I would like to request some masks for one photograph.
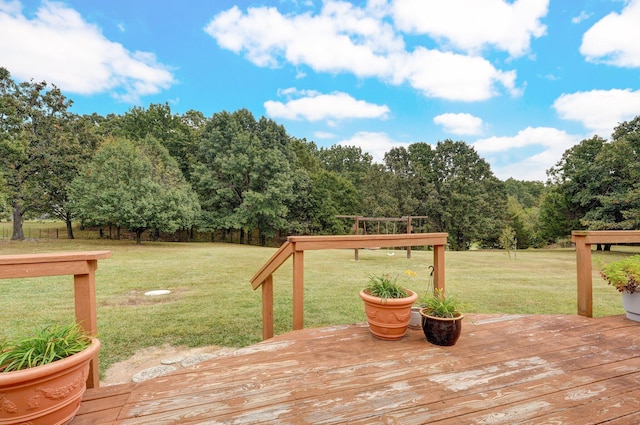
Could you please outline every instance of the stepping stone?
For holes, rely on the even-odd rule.
[[[141,382],[168,374],[177,370],[177,368],[173,366],[158,366],[150,368],[141,371],[137,373],[132,377],[132,381],[137,383]]]

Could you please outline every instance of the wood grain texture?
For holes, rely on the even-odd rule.
[[[439,347],[429,344],[420,330],[410,330],[401,341],[383,341],[372,338],[365,323],[294,331],[252,346],[224,353],[191,369],[138,384],[88,390],[73,425],[190,424],[429,424],[636,424],[640,422],[640,324],[619,316],[594,319],[568,315],[471,315],[466,316],[461,338],[454,347]]]

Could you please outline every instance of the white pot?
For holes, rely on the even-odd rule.
[[[413,306],[411,309],[411,313],[409,325],[409,328],[414,329],[422,329],[422,317],[420,311],[422,307],[417,306]]]
[[[640,322],[640,292],[636,292],[632,294],[624,292],[623,291],[622,296],[623,306],[626,312],[626,315],[629,319]]]

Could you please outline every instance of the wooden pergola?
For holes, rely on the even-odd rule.
[[[391,217],[368,217],[357,215],[337,215],[336,218],[354,219],[353,233],[357,235],[360,234],[360,223],[363,223],[363,234],[367,235],[366,226],[366,222],[388,223],[391,222],[395,223],[400,222],[406,222],[406,234],[411,234],[413,230],[413,225],[412,223],[414,219],[421,219],[428,218],[428,216],[417,216]],[[411,246],[405,246],[407,259],[411,259]],[[357,262],[359,258],[359,248],[354,248],[354,258]],[[381,234],[378,226],[375,234]],[[389,234],[387,226],[385,226],[385,234]],[[393,234],[395,234],[395,224]]]

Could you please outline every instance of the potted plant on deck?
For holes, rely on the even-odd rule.
[[[427,340],[433,344],[443,346],[451,346],[455,344],[460,336],[462,328],[462,320],[464,316],[459,310],[459,304],[452,296],[446,296],[442,290],[438,289],[429,294],[420,298],[420,304],[426,306],[421,309],[423,331]]]
[[[640,255],[635,255],[622,260],[613,262],[602,268],[601,275],[608,283],[616,288],[622,295],[623,306],[626,312],[626,317],[635,321],[640,321]]]
[[[417,299],[417,293],[405,288],[398,282],[398,278],[385,273],[380,275],[373,274],[369,276],[369,284],[360,292],[360,296],[364,302],[367,319],[372,334],[377,338],[385,340],[396,340],[401,338],[405,335],[409,322],[412,306]]]
[[[78,324],[69,325],[51,325],[41,330],[33,336],[6,342],[0,342],[0,425],[19,424],[42,425],[57,425],[68,424],[76,414],[85,391],[90,362],[98,352],[100,345],[99,339],[89,337]]]

